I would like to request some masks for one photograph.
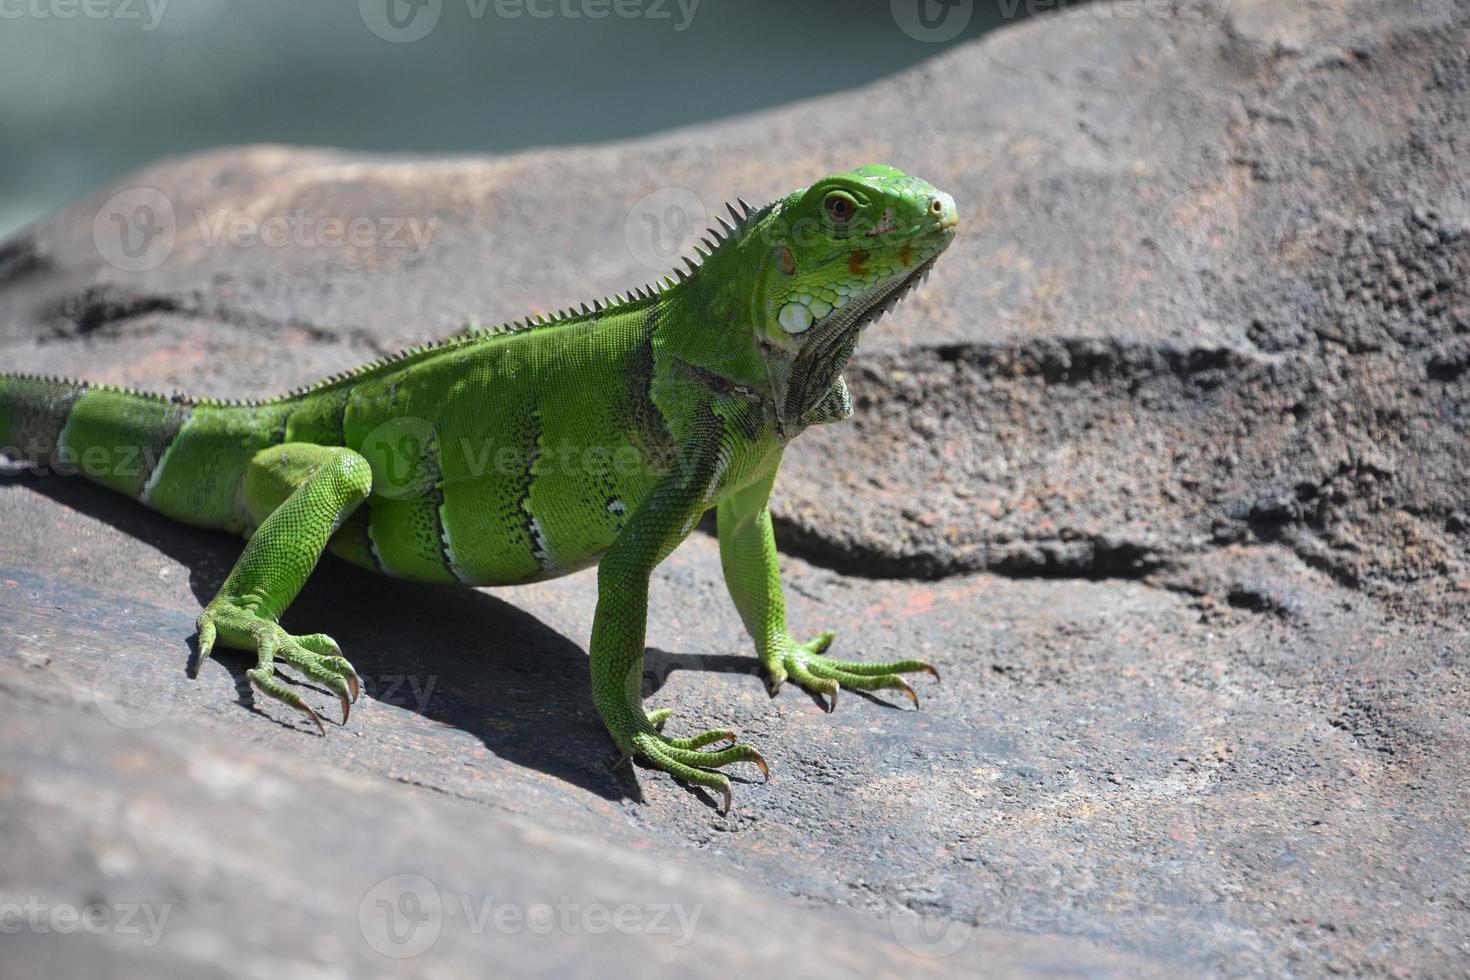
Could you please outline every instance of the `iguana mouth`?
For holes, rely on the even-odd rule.
[[[849,360],[862,330],[889,311],[914,288],[926,278],[938,257],[937,253],[889,287],[875,291],[858,303],[832,313],[820,323],[793,362],[789,373],[784,415],[785,419],[799,419],[823,399]]]

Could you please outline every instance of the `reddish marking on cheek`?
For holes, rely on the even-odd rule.
[[[898,255],[901,265],[908,266],[911,260],[911,248],[908,244],[901,247]]]
[[[848,270],[851,275],[865,275],[867,270],[862,267],[862,263],[868,258],[868,253],[864,250],[856,250],[850,253],[848,263]]]
[[[776,247],[776,256],[781,270],[784,275],[789,276],[794,275],[796,271],[796,265],[794,256],[789,247],[783,244]]]

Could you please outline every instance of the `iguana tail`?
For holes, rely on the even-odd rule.
[[[245,525],[240,489],[245,470],[255,453],[283,439],[283,426],[274,425],[272,406],[232,404],[144,393],[125,388],[54,378],[0,372],[0,455],[53,473],[80,474],[178,520],[201,526],[238,531]]]

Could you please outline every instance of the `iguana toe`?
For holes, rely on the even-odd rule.
[[[263,693],[281,701],[303,712],[316,727],[321,735],[325,737],[325,727],[318,713],[296,692],[286,687],[276,680],[270,667],[257,667],[246,672],[253,685]]]
[[[637,754],[656,767],[686,783],[707,788],[719,793],[722,799],[721,813],[728,813],[732,798],[729,777],[713,770],[738,762],[748,762],[757,766],[765,779],[769,781],[769,765],[751,745],[736,742],[736,733],[727,729],[711,729],[689,737],[673,738],[664,735],[657,729],[669,717],[670,709],[661,709],[647,715],[650,730],[640,730],[627,736],[632,750],[625,750],[625,756]],[[728,741],[729,745],[714,750],[703,749],[707,744]]]
[[[917,709],[919,703],[917,694],[899,674],[923,671],[939,679],[938,671],[928,664],[916,659],[874,663],[833,659],[821,653],[831,645],[834,633],[828,630],[804,645],[788,640],[767,664],[772,677],[789,677],[804,689],[815,695],[828,698],[827,709],[829,713],[835,710],[838,693],[842,687],[866,691],[895,690],[909,698]]]
[[[308,678],[331,689],[339,699],[343,725],[348,721],[351,705],[361,694],[361,679],[333,639],[325,634],[290,635],[275,622],[227,600],[218,599],[208,605],[198,618],[200,662],[208,657],[217,638],[229,645],[255,649],[257,656],[257,666],[247,672],[247,677],[260,692],[299,710],[325,735],[325,729],[319,714],[295,691],[277,680],[274,668],[278,662],[291,666]]]
[[[321,666],[330,673],[342,677],[346,684],[351,704],[360,698],[361,680],[352,664],[343,656],[339,645],[328,635],[319,633],[292,637],[287,636],[306,650],[321,656]]]

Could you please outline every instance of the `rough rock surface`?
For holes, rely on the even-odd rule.
[[[719,974],[777,964],[798,972],[1462,973],[1470,959],[1470,685],[1470,444],[1470,7],[1463,3],[1235,0],[1159,17],[1157,4],[1102,4],[1006,30],[868,90],[625,145],[487,159],[396,159],[257,146],[159,163],[0,245],[0,366],[230,396],[264,394],[455,329],[581,301],[652,278],[625,242],[642,224],[634,201],[767,199],[828,170],[885,159],[956,194],[964,232],[925,289],[867,336],[851,374],[857,417],[804,437],[778,485],[793,621],[804,631],[840,625],[839,648],[858,655],[919,652],[945,673],[916,713],[853,695],[830,717],[797,690],[767,701],[720,581],[715,542],[697,534],[656,578],[646,687],[680,727],[729,722],[766,753],[776,778],[740,785],[728,818],[659,774],[614,775],[584,678],[594,587],[589,574],[513,591],[435,590],[375,579],[328,560],[288,616],[287,627],[336,635],[369,682],[372,699],[324,740],[241,684],[247,660],[227,654],[188,682],[181,643],[238,552],[238,541],[176,526],[91,486],[24,476],[0,483],[0,797],[0,901],[144,903],[173,910],[155,947],[128,933],[5,936],[7,963],[36,973],[454,975],[498,961],[588,975],[619,958]],[[509,931],[474,918],[490,895],[502,903],[658,903],[705,908],[687,946],[665,932]],[[383,955],[375,902],[405,910],[402,874],[425,878],[440,902],[433,948],[409,959]],[[167,256],[139,272],[107,240],[111,214],[132,215],[142,186],[166,198]],[[305,236],[278,246],[227,232],[295,215]],[[371,220],[374,241],[328,245],[322,218]]]

